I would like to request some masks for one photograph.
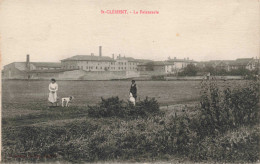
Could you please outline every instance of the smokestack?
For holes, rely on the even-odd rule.
[[[121,54],[119,54],[119,60],[121,58]]]
[[[114,59],[114,54],[112,54],[112,58]]]
[[[101,58],[102,54],[102,46],[99,46],[99,55]]]
[[[30,56],[31,55],[27,54],[26,59],[26,67],[29,71],[30,69]]]

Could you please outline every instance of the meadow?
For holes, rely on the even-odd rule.
[[[74,96],[75,100],[72,105],[82,106],[91,105],[95,104],[99,102],[101,97],[108,98],[108,97],[117,96],[124,100],[128,99],[131,81],[58,81],[59,89],[58,93],[58,97],[63,97]],[[137,82],[138,90],[138,99],[143,99],[147,96],[156,98],[160,104],[174,104],[185,101],[192,101],[197,100],[199,91],[199,81],[139,81]],[[21,104],[36,103],[46,104],[48,96],[48,87],[49,81],[37,81],[15,80],[4,80],[2,85],[3,97],[3,103]]]
[[[211,115],[209,119],[204,113],[216,113],[222,106],[226,109],[237,111],[235,107],[223,99],[219,90],[209,89],[213,94],[208,97],[218,100],[208,109],[207,104],[213,101],[205,98],[206,92],[202,94],[203,89],[200,81],[137,81],[138,89],[138,103],[136,108],[127,103],[130,81],[58,81],[59,87],[58,97],[65,97],[72,95],[76,97],[69,108],[58,107],[54,108],[48,108],[47,98],[49,81],[37,81],[9,80],[2,83],[2,146],[2,156],[5,162],[52,162],[56,161],[67,162],[100,162],[104,161],[117,162],[144,162],[165,161],[176,162],[213,161],[232,162],[236,161],[243,162],[254,162],[258,160],[259,136],[259,125],[247,120],[258,120],[255,113],[259,96],[252,88],[243,89],[242,85],[247,86],[247,81],[217,81],[219,88],[225,87],[230,88],[236,86],[242,90],[233,89],[230,99],[239,100],[243,103],[236,102],[238,108],[245,108],[251,114],[245,117],[238,112],[238,118],[224,115],[219,121],[219,116]],[[248,103],[242,101],[249,95]],[[227,95],[226,90],[222,94]],[[246,94],[241,94],[246,90]],[[240,120],[245,120],[242,124]]]

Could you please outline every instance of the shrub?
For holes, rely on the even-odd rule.
[[[154,98],[150,99],[147,96],[144,100],[136,102],[136,106],[135,106],[130,102],[126,102],[122,100],[121,100],[117,97],[113,97],[109,98],[106,99],[102,98],[101,99],[101,103],[100,101],[99,105],[93,106],[89,106],[88,115],[91,117],[98,117],[96,118],[105,117],[110,117],[129,118],[146,117],[150,115],[154,115],[159,113],[159,105],[157,101]]]
[[[125,117],[126,111],[126,105],[124,101],[118,99],[120,98],[117,97],[112,97],[107,99],[101,98],[101,103],[100,101],[99,105],[93,106],[89,106],[88,115],[92,117],[113,117],[111,116]]]
[[[165,80],[165,76],[163,75],[155,75],[150,78],[153,80]]]
[[[203,81],[202,84],[201,96],[200,103],[201,107],[199,108],[200,112],[200,126],[199,130],[201,136],[213,135],[224,132],[230,129],[236,128],[242,125],[255,125],[258,121],[258,115],[259,109],[257,105],[259,102],[259,84],[253,81],[247,81],[246,83],[231,87],[225,84],[222,86],[218,85],[214,79],[209,81]]]
[[[260,139],[259,128],[254,127],[249,129],[247,127],[243,127],[236,130],[234,130],[230,131],[223,135],[219,135],[215,137],[206,136],[205,138],[198,143],[194,149],[193,153],[190,154],[190,158],[193,160],[197,160],[201,161],[201,160],[229,162],[256,162],[259,158],[259,149]]]
[[[198,68],[193,64],[188,64],[184,69],[183,71],[178,73],[178,76],[196,76],[198,71]]]

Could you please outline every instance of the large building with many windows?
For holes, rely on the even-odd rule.
[[[68,70],[73,69],[77,69],[87,71],[137,71],[137,66],[139,62],[133,58],[125,57],[121,57],[120,53],[116,58],[115,60],[114,55],[112,53],[112,57],[104,56],[102,56],[102,48],[100,45],[99,50],[99,56],[95,56],[93,53],[90,55],[78,55],[65,59],[61,60],[62,69]]]

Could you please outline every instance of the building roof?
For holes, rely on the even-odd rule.
[[[152,60],[146,59],[136,59],[134,60],[140,63],[143,63],[152,62]]]
[[[245,66],[249,64],[249,63],[254,61],[254,59],[252,58],[239,58],[234,61],[229,63],[231,66]]]
[[[30,62],[30,65],[33,65],[37,67],[41,67],[54,68],[61,68],[61,63],[45,62]],[[26,66],[26,62],[14,62],[7,65],[9,65],[14,64],[15,68],[19,69],[19,70],[23,71],[27,70]]]
[[[26,70],[26,62],[15,62],[10,64],[14,64],[15,68],[20,69],[18,70],[22,71]]]
[[[131,57],[124,57],[125,60],[129,61],[136,62],[136,59],[135,59]]]
[[[115,61],[115,60],[107,56],[99,56],[83,55],[77,55],[66,59],[60,60],[63,61],[111,61],[111,62]]]
[[[55,69],[57,70],[53,69],[51,70],[33,70],[27,71],[25,72],[34,73],[56,73],[68,71],[69,70],[59,69]],[[78,69],[73,69],[76,70]]]
[[[132,62],[137,62],[136,59],[135,59],[131,57],[127,57],[123,56],[125,57],[118,57],[114,60],[126,60]]]

